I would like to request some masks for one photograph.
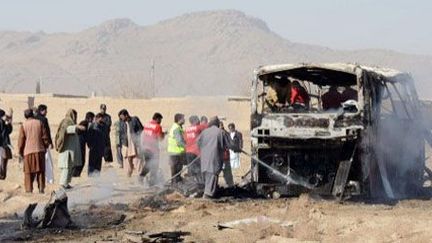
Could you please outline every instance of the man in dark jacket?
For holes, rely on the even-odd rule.
[[[102,157],[104,156],[105,146],[108,140],[105,126],[103,118],[103,114],[99,113],[95,117],[94,122],[90,124],[88,131],[87,137],[87,141],[89,149],[89,158],[88,175],[91,176],[96,175],[96,176],[100,174],[102,163]]]
[[[86,119],[82,121],[78,124],[86,128],[86,130],[84,131],[77,131],[77,133],[79,137],[80,148],[81,152],[81,156],[82,164],[79,166],[74,167],[73,176],[74,177],[80,177],[80,176],[85,165],[86,157],[86,146],[88,142],[88,136],[89,130],[88,132],[89,127],[93,122],[95,115],[93,112],[87,112],[85,118]]]
[[[9,137],[12,131],[12,114],[12,110],[10,115],[6,115],[5,111],[0,109],[0,151],[1,149],[0,158],[0,180],[2,180],[6,179],[7,173],[7,166],[8,160],[12,158],[12,155],[10,147],[11,142]]]
[[[53,148],[53,144],[51,134],[49,123],[47,117],[46,118],[47,114],[48,110],[47,111],[47,106],[43,104],[40,104],[37,109],[36,115],[35,118],[41,121],[47,132],[48,137],[50,145],[49,144],[50,148]]]
[[[134,169],[134,160],[137,160],[140,165],[142,164],[141,159],[142,154],[141,153],[141,134],[143,130],[143,126],[138,117],[133,116],[133,117],[129,115],[128,111],[126,109],[122,109],[119,113],[120,118],[126,125],[126,137],[125,142],[126,143],[122,144],[124,152],[124,158],[126,158],[128,162],[126,165],[128,166],[127,174],[130,178]],[[138,171],[141,171],[141,168],[138,168]]]
[[[220,121],[219,121],[218,117],[213,117],[209,123],[209,127],[203,131],[200,135],[198,139],[198,145],[201,151],[201,170],[203,174],[205,186],[204,193],[204,198],[211,198],[215,197],[218,186],[218,177],[222,169],[224,153],[226,149],[231,149],[236,152],[240,152],[241,151],[228,136],[226,136],[224,131],[219,128]]]
[[[110,115],[106,113],[107,108],[105,104],[101,104],[100,107],[100,115],[101,113],[103,117],[102,118],[104,125],[105,123],[104,132],[105,132],[108,139],[106,142],[104,152],[103,157],[106,163],[110,163],[113,162],[113,158],[111,146],[110,135],[111,128],[112,122],[111,117]]]
[[[321,96],[322,106],[323,110],[336,110],[341,107],[342,97],[343,96],[339,93],[338,88],[337,86],[330,86],[329,91],[325,93]]]
[[[229,136],[240,149],[243,149],[243,136],[241,132],[237,131],[234,123],[230,123],[228,126],[229,130]],[[240,153],[237,153],[231,150],[230,151],[230,164],[232,169],[236,169],[240,168]]]

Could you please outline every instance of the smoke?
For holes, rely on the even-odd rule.
[[[114,170],[110,169],[103,172],[97,177],[93,176],[88,178],[85,183],[75,185],[73,189],[65,192],[68,197],[68,207],[72,208],[77,207],[81,205],[99,204],[111,201],[116,202],[116,201],[121,202],[121,195],[119,192],[119,174]],[[45,205],[49,202],[38,203],[35,209],[33,215],[39,217],[43,215]],[[58,189],[55,194],[62,193],[63,189]],[[53,195],[51,202],[54,202],[55,196]]]
[[[166,143],[165,139],[160,141],[148,142],[143,138],[143,133],[139,134],[133,134],[133,139],[135,145],[138,153],[137,162],[139,165],[136,171],[137,172],[138,180],[142,181],[142,185],[147,188],[151,186],[156,187],[164,187],[166,183],[166,175],[170,174],[168,163],[169,156],[166,149]],[[145,174],[144,178],[139,175],[142,170]],[[155,149],[148,149],[153,148]]]
[[[69,206],[72,207],[79,205],[88,204],[96,204],[115,198],[115,196],[119,196],[118,189],[120,188],[119,177],[118,173],[114,169],[109,169],[102,172],[97,176],[88,177],[85,184],[81,185],[77,185],[73,190],[67,193],[69,201],[68,202]]]
[[[396,199],[418,196],[423,186],[423,178],[425,162],[425,138],[427,130],[424,127],[425,122],[420,111],[414,108],[414,104],[410,100],[406,102],[401,100],[392,100],[392,107],[387,106],[390,104],[384,104],[385,97],[383,103],[377,104],[381,107],[375,110],[375,116],[377,120],[376,126],[366,131],[367,137],[364,141],[372,143],[373,153],[371,164],[363,160],[364,172],[368,170],[372,173],[366,173],[371,180],[375,179],[376,184],[374,184],[371,193],[376,197]]]
[[[138,155],[135,161],[135,167],[131,177],[127,177],[127,169],[120,170],[113,168],[107,168],[103,167],[102,171],[94,173],[88,176],[83,183],[75,184],[72,190],[66,192],[68,199],[68,205],[71,209],[82,206],[107,204],[126,203],[138,199],[143,196],[146,192],[151,193],[155,193],[163,188],[166,182],[165,176],[169,171],[167,160],[168,155],[165,151],[164,147],[165,141],[160,141],[161,148],[155,158],[151,160],[145,161],[143,151],[146,146],[143,144],[141,135],[135,135],[131,138],[136,142]],[[140,172],[143,166],[146,168],[154,168],[155,174],[152,176],[150,171],[145,177],[140,177]],[[42,215],[44,205],[39,205],[35,211],[35,215]],[[123,166],[128,167],[128,160],[124,157]],[[154,176],[153,180],[154,184],[150,185],[150,177]]]

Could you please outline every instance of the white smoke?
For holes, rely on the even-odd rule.
[[[375,116],[377,120],[374,127],[367,131],[369,138],[364,138],[365,142],[371,141],[373,148],[373,155],[371,163],[376,164],[368,164],[364,161],[365,168],[364,172],[374,171],[373,173],[380,176],[380,181],[376,181],[381,184],[381,192],[378,184],[374,186],[376,190],[374,196],[388,198],[397,199],[415,196],[420,193],[423,185],[423,178],[425,162],[425,138],[427,130],[423,127],[425,123],[422,117],[421,111],[414,108],[411,100],[404,101],[398,100],[396,101],[392,100],[394,106],[390,107],[378,103]],[[366,174],[370,177],[375,176],[372,174]],[[376,167],[370,170],[372,165]]]

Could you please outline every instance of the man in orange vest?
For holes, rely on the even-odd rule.
[[[140,173],[140,177],[141,181],[150,171],[149,185],[155,185],[157,181],[157,173],[159,166],[159,142],[164,139],[164,133],[162,130],[161,124],[163,117],[160,113],[156,112],[153,116],[151,121],[145,124],[142,135],[143,153],[145,164],[142,169]]]
[[[200,156],[200,152],[199,148],[197,144],[197,139],[204,127],[200,123],[200,119],[195,114],[189,118],[190,126],[185,129],[184,138],[186,145],[186,159],[188,164],[194,163],[188,167],[188,173],[195,181],[198,185],[203,185],[203,179],[201,173],[201,168],[199,159],[196,157]],[[194,161],[197,159],[199,161]]]

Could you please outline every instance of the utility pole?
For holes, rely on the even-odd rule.
[[[36,84],[36,94],[40,94],[41,92],[42,79],[40,75],[39,79]]]
[[[155,97],[155,92],[156,94],[155,87],[155,62],[153,58],[151,60],[150,80],[151,82],[150,86],[151,84],[151,94],[150,94],[152,98]]]

